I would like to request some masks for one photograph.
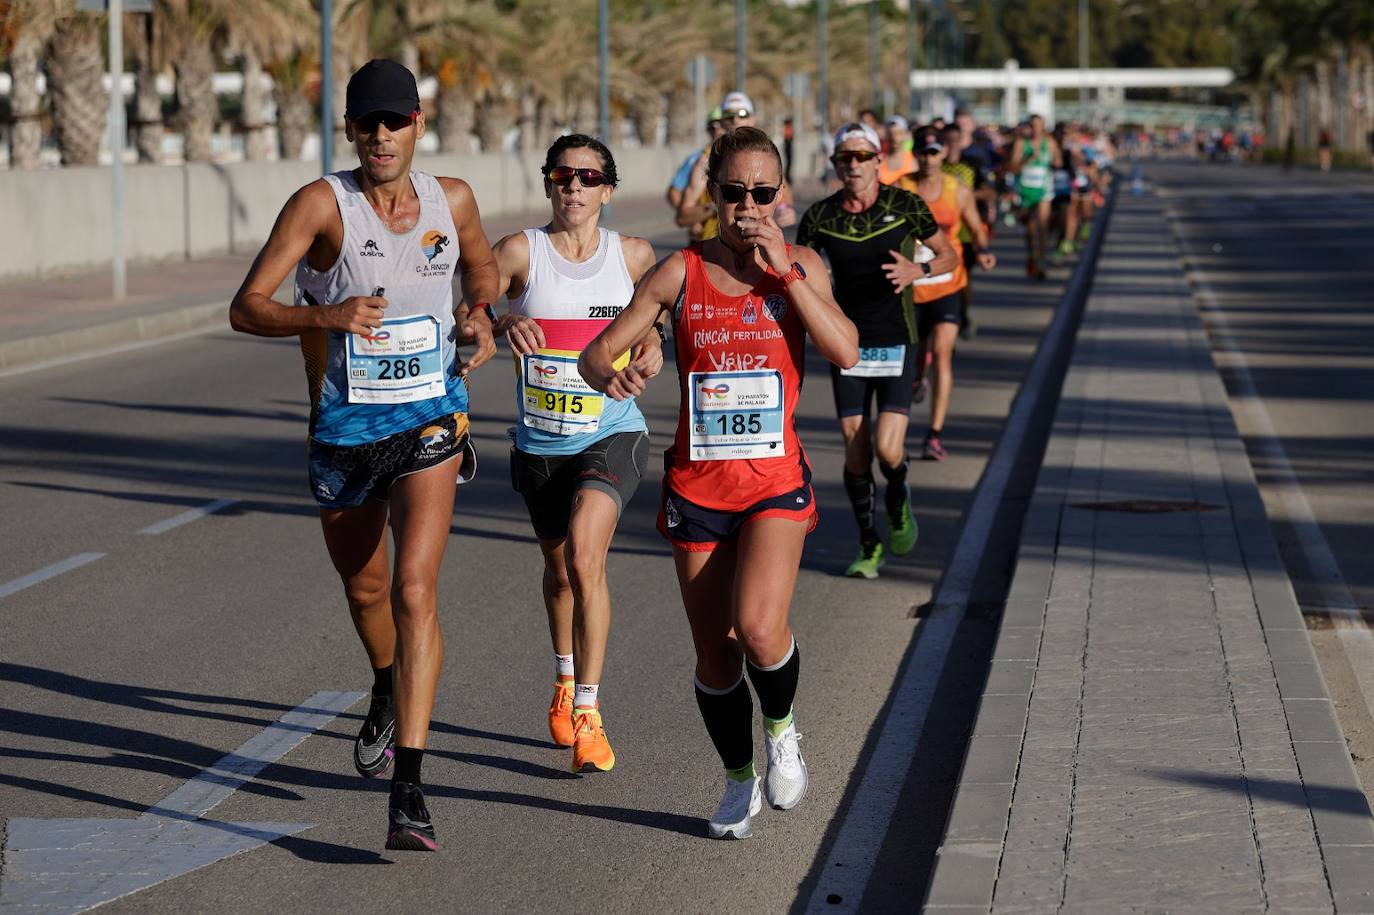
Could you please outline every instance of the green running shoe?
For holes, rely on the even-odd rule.
[[[859,557],[848,566],[845,574],[849,577],[873,579],[878,578],[878,571],[883,563],[883,555],[884,549],[881,541],[875,541],[861,545]]]
[[[912,551],[918,539],[918,526],[911,510],[908,490],[904,495],[899,512],[895,515],[889,512],[888,517],[888,539],[892,554],[896,556],[902,556]]]

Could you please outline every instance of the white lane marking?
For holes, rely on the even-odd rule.
[[[0,909],[50,913],[81,912],[311,827],[309,823],[230,823],[199,818],[366,694],[359,692],[320,691],[135,819],[55,819],[12,818],[8,821],[4,873],[0,883]]]
[[[808,913],[858,912],[908,772],[918,750],[919,739],[953,641],[966,608],[983,553],[1030,420],[1043,395],[1054,354],[1072,329],[1070,311],[1063,303],[1085,294],[1087,271],[1083,265],[1073,276],[1043,338],[1009,413],[1001,438],[987,465],[967,515],[953,556],[944,573],[929,615],[921,623],[916,647],[895,689],[893,701],[871,757],[806,909]],[[1107,227],[1103,224],[1092,235],[1093,250],[1081,262],[1085,266],[1096,259]]]
[[[5,597],[104,557],[105,553],[89,552],[76,555],[0,585],[0,599]]]
[[[7,378],[106,356],[116,355],[155,346],[182,341],[228,329],[227,321],[222,325],[211,325],[162,337],[133,341],[108,347],[78,352],[36,362],[21,364],[0,370],[0,379]]]
[[[1247,437],[1266,460],[1271,481],[1261,487],[1261,493],[1269,495],[1277,510],[1270,513],[1286,522],[1293,529],[1297,542],[1355,677],[1368,713],[1374,717],[1374,634],[1349,589],[1337,561],[1309,503],[1251,375],[1246,358],[1231,329],[1229,319],[1202,270],[1190,270],[1196,295],[1212,324],[1211,335],[1227,357],[1236,390],[1230,397],[1234,412],[1241,414],[1255,434]],[[1172,210],[1168,213],[1177,233],[1196,244],[1181,214]]]
[[[210,502],[148,526],[141,530],[140,534],[157,535],[221,510],[235,504],[240,500],[234,499],[223,499]]]

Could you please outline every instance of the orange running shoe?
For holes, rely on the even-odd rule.
[[[585,709],[575,709],[573,718],[574,728],[573,759],[572,772],[610,771],[615,765],[615,756],[607,739],[599,710]]]
[[[549,729],[551,738],[556,745],[562,747],[570,747],[574,745],[574,732],[572,716],[574,696],[574,681],[556,681],[554,696],[549,711]]]

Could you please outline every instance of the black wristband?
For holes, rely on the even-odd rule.
[[[662,344],[666,343],[667,337],[664,326],[661,322],[655,322],[653,326]]]

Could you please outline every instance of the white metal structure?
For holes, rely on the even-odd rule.
[[[1022,89],[1026,92],[1026,109],[1033,114],[1041,114],[1049,123],[1054,121],[1054,92],[1055,88],[1104,89],[1205,87],[1219,88],[1231,84],[1235,77],[1230,68],[1135,68],[1021,69],[1017,61],[1010,59],[1002,69],[915,70],[910,73],[910,87],[917,91],[948,89],[1000,89],[1004,90],[1002,116],[1003,123],[1016,124],[1020,116]]]

